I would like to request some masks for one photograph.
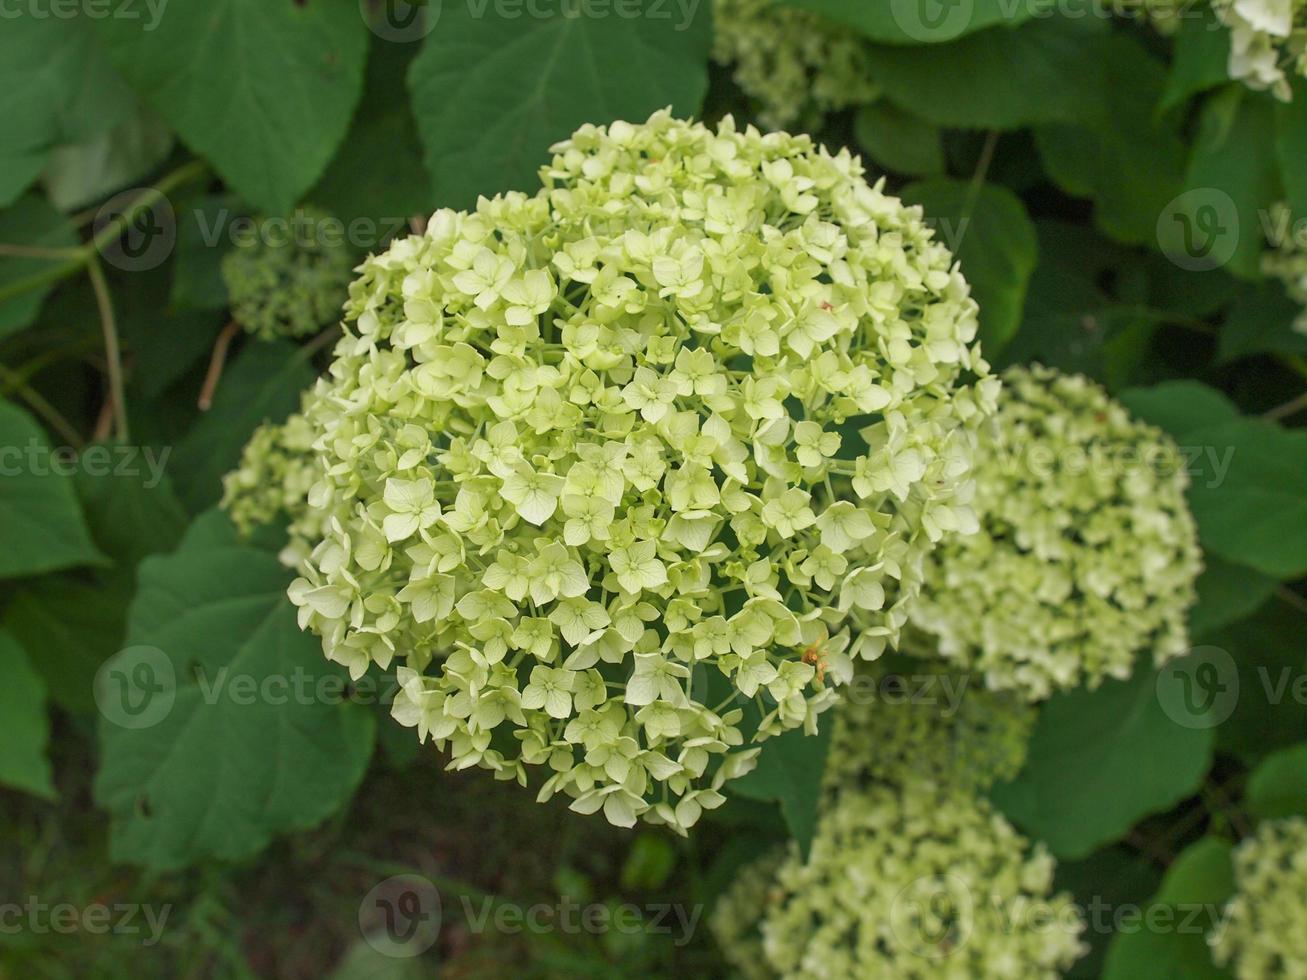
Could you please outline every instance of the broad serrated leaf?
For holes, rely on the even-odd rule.
[[[430,214],[437,204],[425,170],[417,125],[407,98],[396,96],[405,92],[405,77],[416,47],[374,39],[368,65],[364,91],[351,127],[339,151],[316,186],[307,194],[307,200],[330,211],[348,225],[359,218],[376,224],[367,228],[373,234],[351,236],[351,243],[361,252],[379,251],[386,235],[406,233],[404,218]],[[377,153],[377,147],[385,147],[385,153]]]
[[[731,791],[756,800],[779,802],[783,816],[792,836],[806,855],[816,829],[825,761],[830,745],[832,724],[828,720],[815,735],[807,735],[803,730],[792,730],[771,738],[764,743],[756,769],[726,785]]]
[[[49,800],[56,795],[46,751],[49,738],[49,721],[46,710],[44,685],[32,667],[28,654],[9,634],[0,631],[0,671],[5,679],[0,688],[0,785],[21,790]]]
[[[1038,260],[1038,245],[1035,230],[1020,199],[1006,188],[987,184],[977,186],[965,181],[938,179],[911,184],[901,192],[904,202],[923,206],[927,222],[936,229],[936,236],[952,249],[980,307],[980,337],[983,351],[991,357],[1006,346],[1020,325],[1028,285]]]
[[[106,573],[90,579],[64,574],[45,576],[28,584],[16,594],[6,608],[2,626],[33,654],[32,664],[43,680],[51,701],[73,714],[94,714],[93,680],[101,665],[124,646],[127,608],[134,594],[134,577],[129,574]]]
[[[1081,938],[1091,947],[1064,975],[1065,980],[1096,980],[1100,977],[1107,946],[1112,937],[1113,919],[1118,909],[1142,906],[1160,885],[1161,875],[1148,861],[1128,848],[1117,846],[1105,849],[1079,861],[1062,861],[1057,864],[1054,886],[1056,890],[1070,890],[1086,918],[1086,928]]]
[[[1250,812],[1261,819],[1272,819],[1290,816],[1307,816],[1307,741],[1270,755],[1261,762],[1250,776],[1245,794],[1246,804]],[[1299,687],[1307,686],[1307,679]]]
[[[860,146],[874,162],[886,170],[912,176],[927,177],[943,174],[946,169],[941,133],[938,127],[898,108],[884,99],[860,108],[855,120],[855,135]]]
[[[32,194],[23,197],[12,206],[0,213],[0,242],[44,248],[68,248],[77,245],[76,233],[70,222],[42,197]],[[7,300],[0,300],[0,337],[28,327],[37,317],[45,299],[53,287],[53,281],[30,288]],[[0,289],[27,281],[48,271],[56,260],[48,257],[0,256]]]
[[[1223,906],[1234,891],[1230,843],[1213,837],[1205,837],[1186,849],[1169,868],[1156,895],[1142,910],[1142,922],[1153,925],[1129,931],[1122,929],[1114,937],[1108,951],[1103,980],[1220,980],[1231,976],[1213,963],[1206,933],[1220,926]]]
[[[1235,666],[1234,675],[1218,677],[1223,686],[1235,686],[1237,696],[1231,715],[1218,727],[1217,749],[1253,763],[1280,749],[1300,742],[1307,731],[1307,693],[1303,689],[1303,677],[1307,675],[1307,654],[1302,641],[1307,632],[1307,613],[1276,597],[1263,605],[1254,615],[1204,637],[1204,642],[1226,651]]]
[[[1209,7],[1186,7],[1176,35],[1172,60],[1158,111],[1165,111],[1178,105],[1193,95],[1225,83],[1229,76],[1230,32],[1217,22],[1215,15]]]
[[[1064,371],[1088,374],[1114,389],[1128,381],[1144,355],[1146,342],[1156,327],[1157,317],[1141,305],[1147,298],[1148,282],[1137,256],[1086,227],[1041,220],[1036,225],[1040,256],[1028,287],[1023,320],[1017,334],[996,360],[999,366],[1037,361]]]
[[[970,0],[960,3],[940,3],[936,0],[881,0],[869,3],[864,0],[782,0],[785,5],[800,8],[854,28],[872,40],[889,44],[915,45],[944,43],[985,28],[1000,25],[1013,26],[1037,16],[1045,16],[1055,5],[1054,0],[1038,0],[1014,4],[1005,0]]]
[[[367,708],[340,700],[344,675],[324,660],[318,640],[297,627],[295,611],[284,593],[291,574],[270,553],[241,543],[223,514],[212,512],[200,517],[176,553],[148,559],[141,566],[138,593],[130,612],[126,650],[106,668],[101,695],[102,762],[95,781],[95,798],[111,815],[110,843],[112,858],[157,869],[177,868],[208,858],[239,860],[258,852],[278,834],[313,827],[345,804],[361,779],[373,746],[374,720]]]
[[[361,90],[368,34],[356,3],[274,0],[176,0],[150,32],[123,18],[107,18],[98,22],[114,62],[142,96],[170,123],[185,143],[209,161],[224,179],[247,200],[270,212],[286,212],[319,177],[344,137]]]
[[[313,381],[314,373],[298,347],[283,341],[269,343],[250,341],[224,373],[211,408],[190,430],[174,451],[170,471],[180,499],[193,513],[205,509],[220,499],[222,477],[238,464],[242,450],[256,427],[265,422],[279,423],[299,407],[300,395]]]
[[[1303,312],[1302,307],[1287,296],[1281,284],[1274,282],[1260,285],[1246,292],[1231,304],[1219,333],[1218,360],[1225,362],[1262,353],[1307,354],[1307,335],[1294,329],[1294,322]]]
[[[1307,214],[1307,81],[1300,78],[1294,81],[1294,97],[1291,101],[1277,104],[1275,123],[1275,144],[1286,194],[1293,214],[1300,218]]]
[[[1182,193],[1158,216],[1158,241],[1163,252],[1184,268],[1213,269],[1224,267],[1234,274],[1249,278],[1258,277],[1264,244],[1262,217],[1281,194],[1274,144],[1275,121],[1273,100],[1266,93],[1255,93],[1236,83],[1205,101],[1189,159]]]
[[[26,412],[12,404],[0,400],[0,543],[0,578],[12,578],[76,566],[103,563],[104,557],[95,548],[77,501],[72,479],[73,453],[69,447],[60,447],[58,460],[39,425]]]
[[[948,127],[1011,129],[1042,123],[1073,122],[1102,113],[1102,60],[1103,24],[1100,19],[1051,16],[1016,27],[995,26],[949,43],[918,47],[873,46],[870,58],[872,76],[893,103],[931,122]]]
[[[128,570],[146,556],[172,550],[180,541],[189,520],[175,494],[166,473],[170,453],[167,447],[157,452],[152,447],[94,444],[81,452],[75,485],[93,540],[98,548],[121,568]]]
[[[1096,224],[1114,239],[1133,244],[1154,243],[1158,218],[1171,200],[1180,192],[1186,164],[1186,148],[1179,134],[1179,118],[1159,119],[1154,111],[1163,83],[1165,67],[1130,35],[1116,35],[1102,45],[1104,98],[1112,110],[1097,119],[1090,117],[1073,124],[1055,124],[1036,130],[1037,145],[1050,176],[1070,193],[1094,198]],[[1130,91],[1129,99],[1112,99],[1113,93]]]
[[[68,211],[82,207],[144,179],[169,156],[174,144],[173,134],[157,115],[142,106],[138,107],[116,126],[78,143],[61,146],[54,151],[43,174],[43,183],[53,203],[62,210]]]
[[[605,124],[618,120],[641,122],[656,110],[669,106],[680,116],[696,115],[706,90],[709,37],[709,4],[683,12],[655,0],[636,0],[626,14],[597,17],[568,15],[569,0],[541,0],[531,17],[510,18],[473,3],[447,5],[409,73],[409,85],[428,169],[439,205],[461,208],[473,206],[478,195],[537,188],[537,169],[549,160],[549,147],[586,123]]]
[[[1119,393],[1118,400],[1135,415],[1144,421],[1160,427],[1168,432],[1178,441],[1185,441],[1191,432],[1204,427],[1222,424],[1239,418],[1239,408],[1220,391],[1198,381],[1183,380],[1166,382],[1147,388],[1132,388]]]
[[[1196,789],[1211,762],[1212,729],[1181,724],[1169,716],[1162,705],[1181,681],[1171,672],[1160,673],[1142,662],[1128,681],[1106,681],[1095,691],[1081,689],[1054,696],[1042,706],[1025,767],[1015,780],[995,787],[990,793],[995,802],[1020,828],[1047,842],[1058,857],[1079,858],[1125,834],[1138,820],[1169,807]]]
[[[8,205],[39,176],[52,149],[60,144],[81,142],[120,122],[136,102],[123,78],[113,69],[95,37],[89,20],[74,8],[71,15],[53,16],[38,5],[18,6],[4,14],[0,40],[0,119],[4,120],[4,138],[0,142],[0,207]]]
[[[1194,459],[1188,501],[1196,519],[1204,548],[1230,561],[1243,564],[1276,578],[1291,578],[1307,573],[1307,474],[1307,431],[1289,430],[1263,419],[1243,418],[1189,431],[1183,441],[1199,451]]]
[[[1249,567],[1232,563],[1213,555],[1205,555],[1204,570],[1197,580],[1197,600],[1189,615],[1190,636],[1196,639],[1223,628],[1254,613],[1275,591],[1278,581]]]

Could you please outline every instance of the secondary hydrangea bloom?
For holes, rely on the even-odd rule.
[[[1195,581],[1202,567],[1195,526],[1184,499],[1188,479],[1177,446],[1157,428],[1136,421],[1092,381],[1037,367],[1008,370],[998,413],[982,437],[975,504],[983,527],[979,535],[951,538],[929,559],[928,588],[912,610],[914,623],[937,637],[940,656],[984,673],[989,687],[1018,691],[1033,701],[1057,691],[1130,675],[1137,653],[1151,650],[1158,664],[1187,650],[1186,611],[1195,599]]]
[[[1307,76],[1307,0],[1213,0],[1213,7],[1219,20],[1230,29],[1231,41],[1228,69],[1231,78],[1242,81],[1254,90],[1270,90],[1278,99],[1288,101],[1292,97],[1291,76]]]
[[[880,89],[871,81],[867,46],[855,31],[811,13],[765,0],[715,0],[713,61],[731,68],[733,78],[744,92],[759,103],[758,117],[765,126],[781,129],[797,125],[806,129],[818,128],[822,114],[876,100]]]
[[[1307,980],[1307,819],[1296,817],[1265,822],[1233,852],[1236,894],[1227,907],[1222,927],[1209,937],[1217,964],[1230,967],[1237,980]]]
[[[281,514],[290,515],[294,527],[306,512],[308,492],[322,476],[319,459],[313,450],[316,432],[302,414],[294,414],[282,424],[265,424],[256,429],[245,447],[239,467],[223,478],[224,492],[221,504],[240,533],[247,534],[258,526],[271,523]]]
[[[824,790],[829,798],[878,783],[902,783],[926,777],[942,785],[982,791],[997,782],[1015,777],[1023,765],[1035,718],[1035,709],[1011,693],[987,690],[981,679],[941,663],[897,658],[892,666],[886,659],[859,668],[850,684],[844,688],[824,774]]]
[[[338,220],[319,210],[306,208],[287,219],[265,219],[255,224],[258,230],[240,241],[224,258],[220,270],[229,295],[233,316],[246,330],[268,340],[280,336],[300,336],[322,329],[338,320],[353,274],[354,259],[344,240],[344,229]]]
[[[1272,243],[1273,249],[1263,254],[1262,266],[1265,273],[1278,279],[1283,283],[1289,297],[1304,307],[1294,323],[1294,330],[1307,335],[1307,243],[1302,242],[1293,232],[1292,215],[1289,205],[1282,203],[1272,208],[1271,225],[1280,231],[1277,237]]]
[[[565,792],[575,808],[627,826],[640,817],[683,830],[722,799],[720,786],[752,765],[739,702],[761,714],[754,741],[797,727],[811,731],[856,657],[874,657],[895,637],[920,586],[925,554],[944,533],[976,528],[969,506],[973,426],[991,413],[998,385],[975,348],[976,307],[954,262],[914,210],[866,183],[855,157],[818,150],[807,138],[690,124],[659,112],[643,125],[587,126],[556,147],[539,192],[482,199],[474,213],[437,212],[424,232],[367,261],[353,286],[335,362],[304,410],[325,470],[308,496],[324,527],[290,592],[302,621],[354,675],[401,658],[395,717],[451,751],[455,767],[482,766],[525,782],[527,765],[547,768],[541,798]]]
[[[729,959],[740,966],[762,946],[765,972],[756,969],[752,976],[802,980],[857,977],[861,980],[931,980],[985,977],[1057,978],[1085,951],[1079,937],[1084,925],[1069,895],[1051,893],[1055,862],[1041,846],[1033,849],[985,799],[919,779],[900,787],[882,785],[844,795],[820,819],[807,862],[793,848],[767,889],[758,888],[761,868],[751,870],[721,899],[712,923]],[[756,931],[748,929],[750,913],[760,920]]]

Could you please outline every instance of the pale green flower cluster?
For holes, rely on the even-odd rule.
[[[1307,76],[1307,0],[1213,0],[1213,7],[1219,20],[1231,31],[1231,45],[1228,67],[1229,76],[1257,90],[1270,90],[1279,100],[1288,101],[1292,98],[1291,76]]]
[[[1273,227],[1283,229],[1284,233],[1273,245],[1272,249],[1263,254],[1262,263],[1263,272],[1280,280],[1290,298],[1304,307],[1292,326],[1297,332],[1307,334],[1307,246],[1297,240],[1292,231],[1292,214],[1288,203],[1279,203],[1272,208],[1271,223]]]
[[[952,258],[922,221],[920,212],[866,184],[857,158],[816,149],[808,138],[686,123],[660,112],[641,125],[586,126],[555,149],[539,192],[482,199],[474,213],[437,212],[425,231],[366,261],[353,285],[335,361],[304,408],[323,475],[308,493],[308,509],[323,533],[308,542],[290,596],[330,657],[359,675],[400,660],[394,717],[451,752],[453,767],[481,766],[525,783],[528,765],[545,768],[541,800],[559,793],[623,826],[641,818],[683,831],[722,800],[721,785],[752,766],[755,742],[795,727],[812,731],[857,657],[872,658],[895,638],[920,587],[925,556],[944,534],[977,528],[969,505],[974,429],[993,411],[998,385],[974,345],[977,308]],[[739,705],[761,714],[754,734]]]
[[[321,466],[313,448],[316,432],[302,414],[294,414],[281,424],[263,424],[256,429],[243,451],[239,467],[224,477],[221,505],[241,534],[249,534],[255,527],[272,523],[280,514],[291,516],[294,527],[306,512],[308,491],[321,477]]]
[[[828,798],[883,782],[903,783],[916,779],[929,779],[940,784],[983,792],[995,783],[1015,777],[1023,765],[1035,719],[1034,708],[1011,693],[987,690],[981,679],[938,662],[906,660],[891,666],[886,659],[861,667],[843,693],[824,773],[824,788]]]
[[[1051,893],[1055,862],[1041,846],[1033,849],[984,798],[925,780],[913,780],[902,786],[882,784],[845,793],[821,816],[808,861],[801,860],[795,848],[777,870],[774,883],[760,895],[753,870],[723,898],[711,922],[728,958],[741,965],[761,945],[767,972],[749,974],[795,980],[854,978],[861,980],[969,980],[980,977],[1056,978],[1085,951],[1079,939],[1083,923],[1070,895]],[[745,928],[751,907],[760,921],[754,934]]]
[[[879,96],[879,88],[871,81],[866,44],[855,31],[806,11],[764,0],[714,0],[714,61],[732,69],[732,76],[741,89],[759,104],[758,119],[766,126],[779,129],[795,126],[805,129],[819,128],[822,114],[871,102]]]
[[[229,296],[233,318],[249,332],[266,339],[303,336],[330,325],[338,319],[354,272],[354,259],[342,236],[337,240],[329,235],[332,225],[338,221],[319,209],[300,208],[292,218],[256,221],[254,232],[239,242],[221,261],[221,274]]]
[[[1129,676],[1138,653],[1150,650],[1158,664],[1187,650],[1186,611],[1193,602],[1201,561],[1194,522],[1184,501],[1188,477],[1175,444],[1162,431],[1137,421],[1090,380],[1037,367],[1008,370],[998,413],[982,437],[975,504],[983,528],[978,536],[953,536],[928,560],[927,589],[912,610],[914,624],[936,636],[941,657],[983,673],[989,686],[1039,700],[1058,690]]]
[[[1235,896],[1227,906],[1223,924],[1209,936],[1216,964],[1231,968],[1237,980],[1307,980],[1307,819],[1295,817],[1265,822],[1234,851]]]

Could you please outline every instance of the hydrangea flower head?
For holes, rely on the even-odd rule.
[[[1160,429],[1140,423],[1089,380],[1037,367],[1008,370],[998,413],[984,434],[977,469],[976,507],[983,527],[979,535],[951,537],[929,560],[928,588],[913,610],[914,623],[937,637],[940,656],[983,673],[991,688],[1019,691],[1032,701],[1086,683],[1094,687],[1106,677],[1127,678],[1140,651],[1152,651],[1158,663],[1187,650],[1186,610],[1193,603],[1201,561],[1194,522],[1184,501],[1187,478],[1177,447]]]
[[[767,970],[748,974],[795,980],[825,980],[836,976],[872,980],[953,977],[1058,978],[1085,950],[1079,939],[1084,924],[1069,895],[1051,893],[1055,862],[1041,846],[1033,849],[988,802],[969,793],[918,779],[901,786],[881,785],[845,794],[821,816],[807,861],[793,847],[769,886],[759,888],[760,869],[751,869],[721,900],[711,922],[728,958],[741,965],[761,947]],[[748,929],[750,914],[760,919],[756,931]]]
[[[1288,102],[1292,97],[1291,76],[1307,76],[1307,0],[1213,0],[1213,7],[1219,20],[1230,29],[1231,45],[1228,66],[1229,76],[1257,90],[1270,90],[1276,98]]]
[[[366,262],[352,288],[334,364],[304,408],[324,474],[308,495],[324,533],[307,545],[291,597],[329,655],[354,673],[400,663],[394,717],[451,752],[454,767],[480,766],[525,783],[528,765],[544,769],[543,798],[563,792],[576,808],[627,826],[640,817],[683,831],[722,800],[721,785],[753,764],[753,743],[794,727],[812,731],[855,656],[873,657],[895,637],[920,586],[924,556],[944,533],[976,526],[969,507],[972,428],[991,412],[998,385],[975,349],[976,307],[956,266],[914,210],[864,182],[857,159],[817,149],[805,138],[700,126],[658,112],[644,125],[586,126],[555,148],[538,193],[482,199],[473,213],[438,211],[425,230]],[[743,703],[761,717],[744,725]]]
[[[240,241],[222,260],[221,273],[228,292],[234,319],[250,332],[266,339],[303,336],[329,326],[339,318],[353,274],[354,259],[343,238],[343,225],[338,236],[333,235],[334,218],[318,209],[300,208],[292,218],[257,221],[258,232]]]
[[[758,104],[758,117],[765,126],[781,129],[797,125],[804,129],[818,128],[823,114],[876,100],[880,90],[871,78],[867,45],[854,29],[831,22],[810,12],[764,0],[714,0],[714,62],[730,67],[736,84]]]
[[[1221,927],[1209,936],[1216,964],[1230,968],[1237,980],[1302,980],[1307,977],[1307,818],[1295,817],[1262,822],[1254,835],[1244,840],[1234,852],[1235,896],[1228,904]]]
[[[1024,763],[1035,719],[1034,707],[1012,693],[987,690],[982,679],[943,662],[889,657],[858,668],[852,682],[843,689],[824,774],[824,790],[829,799],[879,783],[900,784],[925,777],[940,784],[982,792],[997,782],[1014,778]]]

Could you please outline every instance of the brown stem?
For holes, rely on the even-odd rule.
[[[224,327],[218,336],[213,349],[207,373],[198,400],[198,408],[203,411],[209,410],[224,368],[230,345],[240,328],[239,322],[233,320]]]

